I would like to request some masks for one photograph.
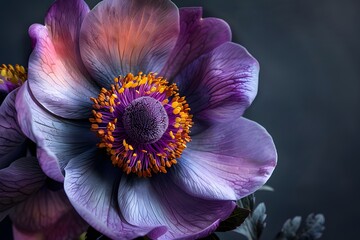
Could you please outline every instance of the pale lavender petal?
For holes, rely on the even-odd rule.
[[[259,189],[268,179],[274,170],[277,160],[277,153],[272,139],[265,129],[256,123],[244,118],[240,118],[226,124],[217,124],[192,138],[192,142],[188,144],[188,148],[184,151],[173,171],[171,176],[178,186],[191,195],[203,198],[212,199],[237,200]]]
[[[222,44],[231,41],[231,32],[230,28],[226,22],[220,19],[214,18],[202,18],[202,8],[199,7],[195,8],[182,8],[179,10],[180,16],[180,32],[179,37],[170,57],[160,75],[172,80],[174,76],[178,74],[180,70],[184,68],[202,55],[207,53]]]
[[[69,239],[76,239],[87,229],[87,224],[77,213],[68,200],[63,189],[57,190],[50,190],[45,184],[44,187],[30,197],[30,198],[16,206],[10,214],[10,217],[18,233],[29,237],[32,236],[39,236],[40,232],[44,239],[64,240]]]
[[[188,194],[183,191],[166,176],[159,176],[149,179],[132,178],[128,176],[124,175],[121,180],[120,184],[118,197],[120,209],[126,221],[133,225],[146,227],[147,226],[166,226],[169,230],[158,239],[164,239],[191,238],[191,236],[201,235],[205,234],[204,229],[208,228],[212,229],[212,225],[220,220],[226,219],[232,212],[235,206],[234,201],[207,200],[195,197]]]
[[[18,118],[20,126],[25,135],[37,144],[37,155],[41,167],[47,176],[62,183],[63,179],[63,168],[65,167],[69,160],[90,148],[95,147],[98,140],[95,134],[90,129],[90,124],[87,120],[83,121],[71,121],[59,118],[53,115],[37,105],[34,101],[28,90],[28,85],[25,83],[19,90],[16,101],[16,107],[18,111]]]
[[[145,73],[152,72],[158,72],[162,69],[174,46],[179,32],[179,16],[177,7],[170,0],[104,0],[97,5],[86,17],[82,26],[80,40],[81,55],[86,67],[92,75],[101,85],[106,87],[113,82],[114,77],[123,76],[130,72],[136,74],[140,71]]]
[[[8,214],[10,209],[22,202],[28,198],[34,193],[38,191],[44,184],[46,177],[42,172],[37,162],[37,159],[32,157],[25,158],[21,158],[15,161],[8,167],[0,170],[0,221]]]
[[[53,4],[48,13],[45,20],[45,26],[39,24],[35,24],[30,27],[29,32],[30,36],[35,44],[35,46],[29,60],[28,81],[29,81],[31,90],[38,102],[51,112],[61,117],[78,119],[90,116],[91,104],[90,97],[97,96],[99,91],[94,82],[91,82],[90,77],[85,68],[80,57],[79,42],[79,35],[80,27],[85,16],[89,12],[89,8],[83,0],[76,0],[72,1],[62,0],[58,0]]]
[[[187,100],[194,115],[195,121],[199,120],[214,121],[228,121],[241,116],[247,107],[251,104],[257,93],[259,66],[257,61],[241,46],[233,43],[225,43],[218,47],[211,52],[201,57],[190,65],[178,75],[175,79],[179,86],[180,92],[183,96],[186,96]]]
[[[20,157],[25,139],[25,135],[21,131],[18,125],[17,116],[17,112],[15,108],[15,101],[17,93],[17,90],[15,90],[8,94],[6,98],[0,107],[0,169],[9,165],[11,162]]]
[[[122,170],[112,165],[111,161],[106,159],[107,157],[97,153],[96,149],[87,151],[83,154],[78,156],[71,160],[65,169],[66,175],[64,184],[65,190],[72,204],[81,216],[94,228],[108,237],[114,239],[131,239],[145,235],[151,231],[154,233],[165,232],[156,230],[155,226],[143,227],[132,226],[123,219],[119,211],[117,201],[119,180],[122,174]]]

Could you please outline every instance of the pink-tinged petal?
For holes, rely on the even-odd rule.
[[[124,175],[121,180],[120,184],[118,197],[120,210],[126,221],[137,226],[166,226],[169,230],[158,239],[191,239],[191,236],[195,236],[199,235],[199,237],[208,232],[209,228],[212,230],[212,225],[218,223],[218,221],[226,219],[232,212],[235,206],[234,201],[229,201],[207,200],[195,197],[188,194],[183,191],[166,176],[155,176],[160,178],[143,179],[135,178]],[[204,232],[204,228],[208,230]]]
[[[110,160],[104,159],[107,156],[99,155],[95,149],[87,151],[83,154],[78,156],[71,160],[65,169],[66,175],[64,185],[66,193],[72,204],[80,215],[92,226],[97,230],[112,239],[131,239],[145,235],[150,232],[154,234],[163,232],[152,226],[141,228],[128,224],[122,217],[119,211],[117,203],[119,179],[122,175],[122,171],[112,165]]]
[[[42,108],[37,104],[28,89],[28,85],[25,83],[20,89],[17,95],[16,102],[16,107],[18,111],[18,118],[20,126],[25,135],[37,144],[37,155],[41,167],[47,176],[57,181],[62,182],[63,180],[63,170],[69,160],[85,151],[90,147],[95,147],[98,140],[94,133],[90,131],[90,123],[87,121],[71,121],[59,118],[48,112]]]
[[[27,199],[33,194],[35,193],[44,185],[46,177],[42,172],[37,162],[37,159],[32,157],[28,157],[26,158],[21,158],[15,161],[8,167],[0,170],[0,221],[8,214],[10,209]]]
[[[233,43],[225,43],[218,47],[211,52],[201,57],[186,68],[175,78],[175,82],[177,82],[182,95],[186,96],[187,100],[194,115],[195,121],[228,121],[241,116],[247,107],[251,104],[257,93],[259,66],[257,61],[249,54],[245,48]]]
[[[90,97],[97,96],[98,92],[96,85],[91,79],[84,66],[80,57],[79,42],[79,33],[81,24],[85,16],[89,10],[87,4],[82,0],[76,0],[72,1],[62,0],[58,0],[53,4],[48,13],[45,20],[45,26],[39,24],[35,24],[30,27],[29,32],[30,36],[35,44],[35,46],[29,60],[28,80],[32,92],[41,105],[56,115],[66,118],[78,119],[89,117],[92,104]]]
[[[178,186],[188,193],[194,196],[209,199],[236,200],[252,193],[261,187],[268,179],[274,170],[277,160],[277,153],[272,139],[265,129],[256,123],[245,118],[241,118],[225,124],[220,123],[193,137],[178,163],[174,168],[171,176]]]
[[[25,136],[20,129],[18,125],[17,116],[17,112],[15,108],[15,101],[17,93],[17,89],[8,94],[3,103],[2,103],[0,107],[0,169],[9,165],[11,162],[20,157],[25,140]]]
[[[11,212],[10,217],[16,229],[16,233],[29,237],[43,237],[39,239],[51,239],[58,240],[77,239],[86,229],[88,225],[77,213],[70,203],[63,189],[55,191],[51,190],[44,185],[44,186],[41,190],[34,194],[28,199],[15,207],[13,211]]]
[[[226,22],[220,19],[214,18],[202,18],[202,8],[181,8],[179,12],[180,14],[180,33],[176,44],[164,69],[162,70],[160,75],[172,80],[174,76],[178,74],[180,70],[184,68],[196,59],[214,49],[224,43],[231,41],[231,32],[230,28]]]
[[[97,5],[86,17],[82,25],[80,39],[81,56],[88,70],[101,86],[108,87],[113,81],[114,77],[121,75],[125,75],[130,72],[136,74],[140,71],[145,73],[152,72],[158,72],[162,69],[174,46],[179,32],[179,16],[177,7],[170,0],[104,0]]]

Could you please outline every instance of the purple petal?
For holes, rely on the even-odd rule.
[[[158,72],[162,69],[174,46],[179,32],[179,19],[177,7],[170,0],[104,0],[97,5],[86,17],[82,26],[80,39],[81,55],[85,65],[94,78],[98,81],[101,86],[109,86],[113,81],[114,77],[121,75],[125,75],[130,72],[136,74],[140,71],[145,73],[152,72]]]
[[[190,236],[201,236],[213,228],[211,226],[219,221],[227,218],[232,212],[235,206],[234,201],[228,201],[206,200],[194,197],[184,192],[175,184],[169,179],[170,175],[167,175],[156,178],[147,179],[133,178],[124,175],[121,180],[120,184],[118,197],[120,209],[126,221],[137,226],[166,226],[169,230],[158,239],[192,238]]]
[[[15,101],[17,93],[17,90],[15,90],[8,94],[6,98],[0,107],[0,169],[9,165],[11,162],[20,157],[21,150],[22,146],[25,141],[25,137],[19,128],[17,118],[16,119],[17,113],[15,107]]]
[[[188,144],[188,148],[184,151],[182,156],[172,175],[173,180],[185,191],[194,196],[209,199],[237,200],[259,189],[268,179],[274,170],[277,160],[277,153],[272,139],[265,129],[256,123],[244,118],[240,118],[224,125],[220,123],[193,137],[192,142]]]
[[[231,32],[227,23],[221,19],[211,18],[202,18],[202,8],[181,8],[179,12],[180,14],[180,32],[179,37],[170,57],[160,75],[165,77],[171,79],[178,74],[180,70],[184,68],[196,59],[214,49],[223,43],[231,41]]]
[[[96,149],[94,149],[84,153],[71,160],[65,169],[66,175],[64,184],[65,190],[72,204],[81,216],[98,231],[113,239],[132,239],[140,236],[144,236],[152,230],[155,234],[158,229],[151,227],[140,228],[129,224],[123,219],[118,210],[117,195],[118,183],[122,173],[120,169],[112,165],[110,160],[107,160],[105,156],[98,155]]]
[[[56,191],[51,190],[45,187],[22,203],[15,207],[14,211],[11,212],[10,216],[18,234],[29,236],[37,236],[41,234],[44,239],[52,239],[57,240],[64,239],[76,239],[86,230],[87,226],[86,222],[79,216],[72,206],[67,198],[63,189]]]
[[[89,81],[90,77],[84,67],[80,56],[79,43],[79,33],[81,24],[89,9],[83,0],[68,1],[64,0],[58,0],[53,4],[48,13],[45,20],[45,26],[39,24],[35,24],[30,27],[29,32],[30,36],[35,43],[35,47],[29,59],[29,66],[28,77],[31,90],[38,101],[47,109],[56,115],[67,118],[79,119],[89,117],[92,103],[89,98],[97,95],[99,91],[95,85],[96,84]]]
[[[180,93],[186,97],[194,116],[195,120],[216,121],[230,121],[235,118],[240,117],[256,96],[257,92],[259,66],[256,60],[241,46],[233,43],[225,43],[192,63],[176,77],[180,89]]]
[[[63,168],[65,167],[69,160],[85,151],[90,147],[95,147],[98,140],[95,134],[90,131],[90,123],[87,121],[70,121],[58,118],[37,105],[34,101],[28,90],[28,85],[24,84],[19,90],[16,101],[16,107],[18,111],[18,117],[20,126],[25,135],[37,144],[37,155],[41,167],[47,176],[60,182],[63,182]]]
[[[213,223],[209,226],[201,231],[198,232],[188,236],[184,238],[181,239],[185,240],[190,240],[203,238],[207,237],[217,229],[220,224],[220,219],[219,219]]]
[[[0,170],[0,221],[8,214],[10,209],[21,202],[27,199],[32,194],[38,191],[44,184],[46,177],[42,172],[37,162],[36,158],[29,157],[27,158],[21,158],[15,161],[8,167]]]
[[[35,233],[23,232],[16,228],[17,227],[13,225],[12,230],[13,228],[13,240],[40,240],[45,239],[44,233],[38,232]]]
[[[19,84],[17,84],[12,82],[0,75],[0,105],[4,99],[4,94],[5,96],[9,93],[19,87]]]

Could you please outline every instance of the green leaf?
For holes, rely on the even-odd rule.
[[[266,220],[266,208],[264,203],[260,203],[250,214],[250,215],[241,226],[234,230],[234,231],[239,233],[246,237],[249,240],[256,240],[260,239],[260,237],[266,225],[265,218]],[[249,199],[252,201],[246,201],[246,203],[250,203],[250,209],[254,205],[255,201],[254,199]]]
[[[87,232],[85,232],[81,234],[78,240],[85,240],[86,238],[86,236]]]
[[[264,185],[257,191],[267,191],[274,192],[274,188],[268,185]]]
[[[251,211],[253,211],[255,206],[255,195],[253,194],[252,194],[248,195],[248,196],[241,199],[237,201],[237,205],[242,208],[249,209]]]
[[[250,210],[243,208],[241,208],[237,206],[233,212],[230,216],[230,217],[220,223],[219,227],[215,230],[218,232],[223,232],[230,231],[235,229],[242,224],[249,215],[250,214]]]

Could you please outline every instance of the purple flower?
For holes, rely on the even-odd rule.
[[[15,108],[15,99],[19,89],[15,89],[9,93],[0,107],[0,222],[9,214],[13,224],[14,239],[58,239],[60,240],[78,237],[82,232],[86,230],[87,225],[76,212],[70,203],[63,189],[63,184],[50,180],[42,171],[36,158],[32,156],[31,151],[32,145],[28,139],[23,135],[18,125],[17,116],[17,112]]]
[[[59,0],[49,9],[44,25],[34,24],[29,31],[35,46],[29,61],[29,80],[19,91],[16,101],[19,122],[24,133],[37,144],[37,154],[41,168],[51,178],[64,183],[65,192],[78,213],[93,227],[112,239],[130,239],[147,234],[150,238],[169,239],[194,239],[206,236],[217,228],[219,222],[227,218],[235,207],[234,201],[254,192],[264,184],[270,176],[276,164],[276,152],[272,139],[265,129],[253,122],[240,117],[256,96],[259,66],[256,60],[242,47],[231,42],[231,31],[224,21],[213,18],[201,18],[202,12],[200,8],[178,8],[169,0],[106,0],[101,2],[92,10],[81,0]]]

